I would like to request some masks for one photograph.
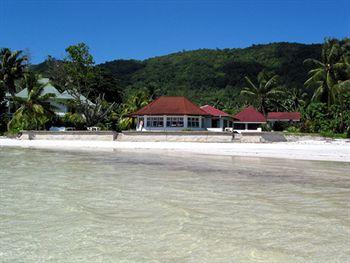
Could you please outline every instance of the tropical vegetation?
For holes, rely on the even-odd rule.
[[[55,94],[48,93],[46,94],[43,93],[45,84],[41,84],[38,80],[38,76],[33,73],[28,73],[24,75],[24,79],[22,82],[22,87],[26,88],[28,92],[27,98],[17,97],[15,96],[11,99],[19,106],[13,115],[12,119],[9,121],[8,126],[9,131],[15,132],[19,132],[23,130],[34,130],[43,129],[48,122],[53,119],[55,115],[54,112],[55,108],[48,102],[52,99],[55,98]]]
[[[183,95],[201,105],[208,104],[233,114],[248,105],[253,105],[265,114],[270,111],[301,111],[304,120],[298,126],[282,128],[291,131],[314,133],[321,133],[326,135],[350,133],[350,39],[326,39],[323,45],[318,44],[276,43],[264,45],[256,45],[242,49],[203,49],[191,51],[184,51],[164,56],[152,58],[143,61],[133,60],[117,60],[96,65],[87,44],[81,43],[67,47],[65,59],[61,60],[50,57],[43,63],[36,65],[28,65],[28,58],[20,51],[12,51],[6,48],[1,49],[0,58],[0,102],[4,101],[5,92],[10,93],[14,97],[15,92],[24,88],[21,79],[31,71],[44,77],[49,77],[53,85],[61,91],[65,91],[75,98],[70,107],[72,112],[59,120],[55,118],[46,121],[46,124],[59,122],[68,123],[83,129],[88,126],[96,125],[106,129],[129,129],[135,125],[128,115],[161,95]],[[13,98],[21,111],[40,116],[38,112],[32,112],[25,103]],[[7,122],[4,103],[0,105],[0,129],[7,126],[1,124]],[[43,101],[36,88],[32,88],[33,92],[30,98],[43,106]],[[25,115],[17,113],[11,122],[15,123]],[[45,123],[37,120],[36,129],[44,128]],[[33,128],[32,124],[27,124],[20,128]]]

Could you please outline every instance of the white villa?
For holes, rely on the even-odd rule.
[[[68,105],[67,102],[74,99],[75,98],[66,91],[60,93],[50,82],[48,78],[41,78],[38,83],[45,84],[44,89],[42,93],[42,95],[49,94],[54,94],[55,98],[49,99],[50,104],[55,107],[55,114],[59,116],[64,116],[70,110]],[[11,101],[11,97],[10,94],[7,94],[7,101],[8,113],[10,114],[15,111],[15,109]],[[24,99],[28,97],[28,92],[27,87],[16,94],[14,95],[17,97],[24,98]],[[81,97],[82,100],[86,100],[86,99],[82,94]],[[90,101],[87,102],[91,103]]]
[[[204,119],[209,117],[211,115],[184,97],[180,97],[162,96],[139,110],[131,114],[131,117],[137,117],[137,131],[180,131],[189,129],[190,130],[206,130]]]
[[[137,118],[137,131],[184,131],[188,130],[197,131],[207,131],[220,132],[229,130],[232,131],[234,130],[238,132],[257,132],[261,131],[261,124],[266,123],[266,118],[252,107],[249,107],[238,114],[234,116],[217,109],[211,106],[207,105],[200,107],[190,101],[184,97],[180,97],[162,96],[129,116]]]

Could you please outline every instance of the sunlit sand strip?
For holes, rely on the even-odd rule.
[[[248,144],[234,143],[206,143],[184,142],[128,142],[106,141],[83,141],[73,140],[69,141],[61,140],[27,140],[5,139],[0,139],[0,146],[32,148],[59,149],[90,150],[115,150],[119,149],[130,150],[138,150],[147,153],[147,150],[158,151],[167,151],[195,153],[199,154],[224,155],[258,157],[286,158],[289,159],[312,160],[337,161],[350,162],[350,143],[346,142],[314,142],[310,141],[293,143],[289,142],[271,143],[252,143]]]

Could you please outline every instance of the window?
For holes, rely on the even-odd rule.
[[[148,117],[147,120],[147,127],[164,127],[164,124],[163,117]]]
[[[199,117],[188,117],[188,127],[195,128],[199,128],[200,126]]]
[[[167,127],[184,127],[184,118],[182,117],[167,117]]]
[[[219,123],[219,119],[212,119],[212,128],[218,128],[220,126]]]
[[[248,130],[257,130],[260,126],[260,124],[253,123],[249,123],[248,126]]]
[[[245,123],[234,123],[234,129],[239,130],[245,130]]]

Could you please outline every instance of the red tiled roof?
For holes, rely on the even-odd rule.
[[[196,115],[207,116],[208,114],[198,106],[190,101],[186,97],[182,97],[162,96],[147,105],[139,110],[131,114],[131,116],[144,115]]]
[[[215,107],[208,105],[203,105],[205,106],[201,106],[201,109],[205,111],[208,115],[220,117],[219,116],[227,117],[231,117],[231,115],[229,115],[229,114],[225,112],[215,108]]]
[[[256,110],[254,107],[250,106],[238,113],[239,114],[234,115],[234,119],[235,119],[241,122],[258,122],[256,123],[266,122],[266,119],[264,115]]]
[[[300,121],[301,117],[301,113],[299,112],[269,112],[267,116],[267,119],[270,120],[289,120]]]

